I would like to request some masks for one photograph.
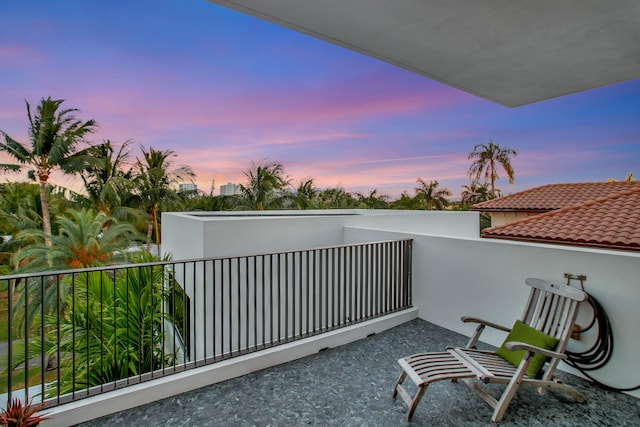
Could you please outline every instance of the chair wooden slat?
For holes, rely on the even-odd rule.
[[[541,304],[541,309],[540,314],[535,321],[536,323],[531,326],[545,333],[548,333],[549,318],[553,313],[552,309],[554,305],[553,300],[554,295],[550,295],[546,293],[542,293]]]
[[[540,330],[549,335],[554,336],[557,330],[557,326],[558,309],[561,309],[562,301],[559,299],[566,300],[558,295],[550,295],[549,302],[549,310],[547,315],[544,320],[544,326]]]

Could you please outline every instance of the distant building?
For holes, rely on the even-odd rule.
[[[179,184],[179,190],[177,190],[181,193],[192,192],[194,193],[197,192],[197,185],[194,183],[182,183],[184,184]]]
[[[220,186],[220,195],[225,196],[238,194],[238,184],[228,183]]]

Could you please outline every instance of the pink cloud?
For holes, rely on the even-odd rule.
[[[46,59],[46,56],[41,53],[41,51],[31,45],[19,43],[21,44],[0,44],[0,63],[3,63],[3,67],[10,67],[15,66],[16,68],[20,67],[20,68],[42,62]]]
[[[323,123],[347,123],[399,116],[419,112],[424,113],[463,101],[464,97],[457,96],[457,92],[443,87],[436,90],[417,90],[413,87],[392,87],[385,75],[374,75],[308,87],[295,86],[271,87],[243,87],[239,85],[230,85],[238,90],[232,91],[213,81],[195,83],[190,87],[183,87],[181,92],[175,89],[169,83],[176,78],[168,71],[158,71],[133,87],[110,84],[108,94],[94,85],[86,85],[74,91],[83,98],[83,111],[89,113],[101,123],[114,123],[121,127],[129,127],[137,133],[151,136],[173,131],[183,128],[216,129],[223,131],[235,139],[235,135],[256,134],[270,129],[273,141],[296,142],[286,134],[288,130]],[[96,80],[109,82],[109,72],[95,76]]]
[[[376,82],[363,80],[356,85],[352,80],[312,87],[290,88],[284,92],[280,87],[273,90],[258,88],[231,98],[222,104],[213,106],[208,110],[209,114],[200,116],[204,123],[223,126],[243,125],[258,126],[272,124],[278,124],[330,122],[348,122],[374,119],[378,117],[389,118],[419,111],[424,112],[440,108],[455,101],[450,92],[444,90],[434,93],[412,90],[387,90],[382,81]]]

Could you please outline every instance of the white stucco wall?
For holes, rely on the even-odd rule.
[[[614,251],[514,242],[486,239],[465,239],[379,231],[348,227],[345,231],[345,242],[352,243],[372,240],[413,237],[413,305],[419,309],[419,317],[449,329],[470,336],[475,326],[459,322],[463,314],[487,319],[510,327],[523,310],[529,290],[523,281],[528,277],[537,277],[557,283],[567,283],[562,274],[566,272],[586,275],[585,290],[600,302],[608,315],[614,332],[615,346],[612,359],[606,367],[591,374],[596,378],[610,385],[622,388],[640,384],[640,374],[636,368],[640,345],[637,328],[640,323],[640,254],[622,251]],[[583,335],[581,341],[571,341],[569,348],[574,351],[583,350],[592,344],[593,333]],[[500,346],[505,334],[488,330],[483,335],[483,341]],[[577,323],[585,325],[590,317],[590,308],[584,303]],[[567,365],[561,365],[562,369],[573,371]],[[640,398],[639,391],[630,394]]]
[[[640,352],[637,327],[640,322],[640,254],[621,251],[611,251],[478,238],[478,214],[473,212],[345,211],[339,216],[318,214],[308,217],[229,217],[225,219],[199,219],[181,214],[164,214],[163,219],[163,250],[173,252],[175,259],[263,253],[349,243],[358,243],[400,238],[413,238],[413,302],[422,319],[470,336],[474,326],[460,323],[460,315],[471,315],[511,326],[523,309],[529,289],[524,283],[526,277],[536,277],[564,284],[563,272],[586,274],[585,290],[598,299],[608,313],[615,335],[615,348],[612,360],[606,368],[592,374],[612,386],[625,387],[640,383],[640,374],[635,375],[636,357]],[[488,331],[482,337],[487,342],[498,346],[504,338],[504,334]],[[579,342],[572,342],[570,348],[577,350],[590,343],[588,334]],[[579,320],[583,324],[588,313],[585,307]]]
[[[474,212],[410,211],[378,210],[323,210],[315,211],[216,212],[212,213],[162,213],[162,253],[171,253],[174,260],[210,257],[245,255],[304,249],[343,244],[343,226],[354,226],[384,230],[401,230],[428,234],[467,237],[478,237],[478,214]]]
[[[174,260],[260,254],[342,244],[342,227],[347,214],[303,217],[299,216],[251,215],[228,214],[207,216],[203,214],[179,213],[164,213],[162,219],[163,253],[170,253]]]
[[[510,212],[509,212],[488,212],[491,219],[491,226],[493,227],[516,221],[522,219],[537,215],[537,213]]]
[[[477,212],[463,211],[407,211],[385,210],[383,211],[367,211],[375,214],[361,215],[347,218],[344,225],[362,228],[370,228],[379,230],[400,231],[411,233],[456,237],[478,238],[479,216]]]

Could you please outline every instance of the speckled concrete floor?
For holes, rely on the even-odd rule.
[[[416,320],[369,338],[288,363],[89,422],[84,426],[281,426],[304,425],[339,426],[489,426],[492,409],[464,384],[441,381],[430,386],[411,423],[406,422],[406,408],[400,399],[391,399],[391,390],[399,372],[396,360],[403,356],[424,351],[438,351],[449,345],[465,345],[465,337],[421,320]],[[566,383],[576,385],[589,401],[579,405],[561,394],[551,393],[541,397],[532,389],[522,389],[512,402],[501,426],[640,426],[640,400],[622,394],[606,391],[571,375],[559,373]]]

